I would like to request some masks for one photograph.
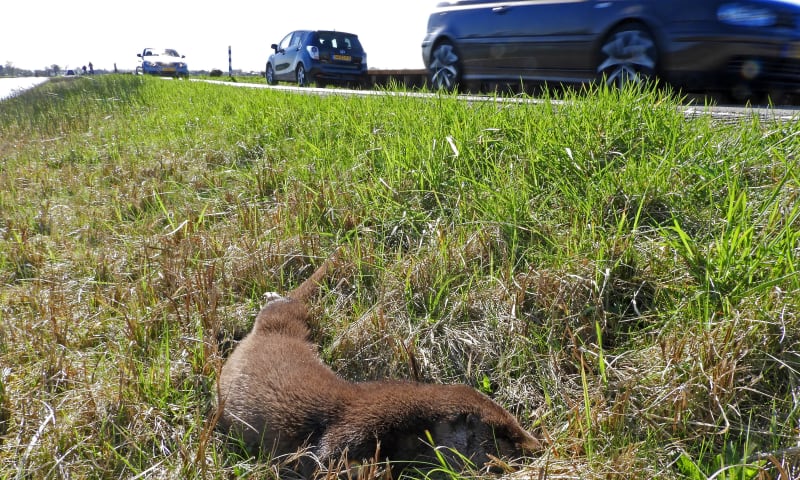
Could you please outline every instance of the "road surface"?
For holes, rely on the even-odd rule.
[[[774,108],[759,107],[721,106],[705,107],[701,105],[679,107],[687,118],[705,115],[709,115],[717,121],[728,122],[735,122],[745,117],[755,116],[764,121],[774,120],[784,122],[797,121],[800,117],[800,107],[794,105],[790,106],[778,106]],[[280,89],[297,93],[324,95],[389,95],[412,96],[429,96],[433,94],[414,92],[406,92],[394,93],[383,90],[361,90],[302,88],[284,85],[276,86],[269,86],[265,84],[254,84],[207,80],[199,80],[236,87]],[[21,78],[0,78],[0,101],[28,89],[47,81],[48,77],[25,77]],[[536,102],[536,99],[513,97],[504,98],[491,96],[469,95],[461,96],[465,101],[524,102]]]
[[[48,77],[22,77],[18,78],[0,78],[0,100],[8,98],[20,92],[28,89],[47,81]]]

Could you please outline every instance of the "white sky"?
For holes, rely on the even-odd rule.
[[[115,62],[120,70],[133,70],[138,63],[136,55],[145,47],[172,47],[185,56],[190,69],[219,69],[228,71],[228,48],[232,46],[233,69],[263,71],[272,43],[278,43],[285,34],[295,29],[332,29],[357,33],[367,53],[369,68],[422,68],[421,47],[429,14],[437,2],[433,0],[405,0],[401,2],[386,0],[298,0],[290,3],[273,0],[231,0],[202,2],[186,0],[138,0],[121,2],[93,0],[3,0],[0,10],[0,64],[12,63],[16,67],[34,70],[57,64],[63,69],[78,68],[92,62],[95,69],[112,70]]]

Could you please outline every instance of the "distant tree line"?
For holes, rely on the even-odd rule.
[[[0,64],[0,77],[43,77],[58,76],[67,73],[68,70],[72,70],[76,76],[84,73],[82,66],[77,66],[69,69],[63,68],[57,64],[53,64],[40,69],[33,70],[18,68],[11,61],[7,61],[4,66]],[[206,70],[194,70],[190,72],[194,75],[208,75],[212,77],[220,77],[224,74],[222,70],[213,68],[210,72]],[[235,68],[232,73],[237,76],[263,76],[265,72],[244,72]],[[117,73],[116,71],[112,71],[100,69],[94,69],[94,74]],[[127,70],[119,70],[119,73],[133,73],[133,71]]]
[[[11,61],[7,61],[4,65],[0,65],[0,77],[30,77],[34,76],[38,77],[59,76],[67,71],[57,64],[46,66],[42,69],[33,70],[18,68]],[[81,67],[73,68],[75,74],[84,73]],[[94,73],[111,73],[107,71],[97,69],[99,70],[94,70]]]

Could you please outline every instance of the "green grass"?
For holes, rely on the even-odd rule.
[[[44,85],[0,105],[0,478],[276,478],[268,463],[239,457],[209,425],[215,377],[230,336],[249,328],[263,292],[292,289],[315,264],[339,247],[349,268],[342,282],[332,281],[318,305],[323,358],[340,374],[353,380],[393,377],[467,383],[489,393],[549,444],[544,455],[521,461],[524,476],[602,478],[765,478],[800,474],[795,451],[800,425],[799,377],[800,137],[797,125],[748,119],[719,125],[707,118],[685,119],[668,93],[646,90],[584,92],[528,105],[461,101],[453,97],[323,97],[131,76],[100,76]]]

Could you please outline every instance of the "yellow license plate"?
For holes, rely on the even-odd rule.
[[[161,70],[164,72],[174,72],[177,70],[173,67],[165,67]]]
[[[333,57],[334,60],[345,61],[351,61],[352,59],[350,55],[342,55],[334,54]]]

